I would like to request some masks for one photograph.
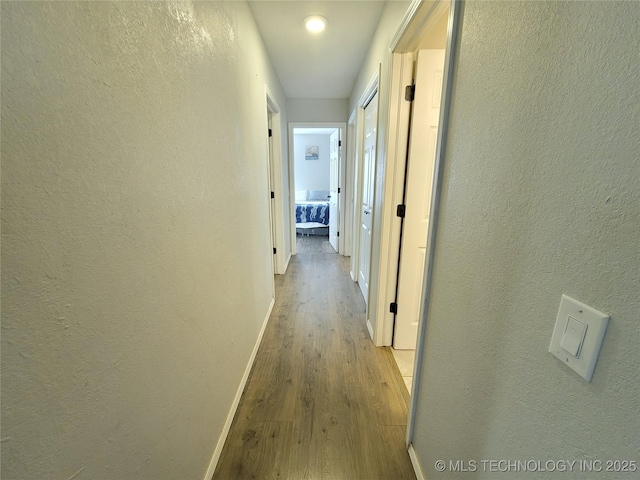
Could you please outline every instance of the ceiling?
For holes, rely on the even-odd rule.
[[[300,127],[294,127],[293,130],[294,135],[304,134],[332,135],[337,129],[335,128],[318,128],[312,127],[314,128]]]
[[[287,98],[348,98],[351,92],[381,15],[385,2],[369,0],[279,1],[260,0],[248,2]],[[317,13],[329,19],[325,31],[315,34],[307,31],[303,23],[304,17]]]

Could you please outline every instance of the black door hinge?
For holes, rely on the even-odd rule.
[[[413,101],[415,97],[415,83],[414,85],[410,85],[405,87],[405,100],[408,101]]]
[[[402,204],[397,206],[397,213],[396,211],[397,217],[404,218],[406,214],[406,205]]]
[[[338,193],[341,193],[341,190],[339,186],[338,189]]]
[[[397,303],[393,302],[394,303],[390,303],[390,313],[397,314]]]
[[[268,136],[271,137],[273,136],[273,133],[271,128],[269,128],[268,131]]]
[[[335,236],[339,237],[340,236],[340,232],[337,232],[337,235]]]
[[[342,146],[342,140],[340,140],[339,139],[338,144],[339,147]]]
[[[272,190],[270,193],[271,200],[272,199],[276,198],[275,197],[275,194]]]
[[[276,254],[276,248],[273,248],[273,254]]]

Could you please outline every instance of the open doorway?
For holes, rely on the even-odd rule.
[[[331,202],[331,183],[336,154],[338,130],[334,128],[293,128],[293,154],[295,169],[295,209],[296,231],[297,237],[310,236],[322,236],[335,247],[335,242],[330,242],[330,237],[337,238],[335,228],[330,233],[330,223],[335,227],[335,218],[337,214],[335,207],[336,201]]]
[[[389,245],[396,245],[397,256],[390,255],[386,290],[389,308],[386,325],[392,352],[409,392],[412,390],[418,332],[421,316],[425,274],[427,267],[427,241],[432,205],[432,187],[436,162],[436,148],[438,140],[449,16],[449,6],[445,1],[423,13],[422,27],[401,37],[393,52],[395,88],[395,103],[399,120],[406,119],[403,131],[398,131],[396,141],[400,147],[395,162],[396,183],[392,185],[391,195],[395,209],[395,228],[388,236]]]
[[[345,163],[343,159],[343,137],[345,128],[343,124],[290,124],[290,157],[292,176],[293,205],[292,222],[296,225],[293,232],[292,244],[296,246],[294,252],[298,251],[302,245],[313,243],[322,251],[344,253],[343,244],[340,240],[344,214],[344,191]]]

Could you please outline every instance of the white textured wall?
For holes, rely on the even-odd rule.
[[[247,5],[240,2],[2,2],[2,478],[183,479],[202,480],[271,300],[272,284],[266,181],[266,111],[264,83],[268,83],[284,110],[286,102]]]
[[[287,99],[287,113],[288,121],[293,122],[339,122],[346,123],[349,115],[348,110],[348,99],[328,99]]]
[[[372,258],[371,262],[369,299],[367,313],[374,331],[376,330],[376,306],[378,299],[377,287],[378,283],[380,266],[379,257],[380,251],[382,213],[382,193],[384,189],[384,185],[386,158],[386,140],[388,129],[390,73],[390,66],[391,57],[389,47],[408,9],[410,2],[403,0],[393,0],[386,3],[369,50],[356,80],[349,102],[349,116],[358,106],[358,102],[373,76],[380,70],[378,101],[378,130],[374,208],[372,231]]]
[[[294,148],[295,182],[295,190],[330,190],[330,135],[322,134],[294,134]],[[305,160],[306,146],[319,146],[319,160]]]
[[[465,9],[443,186],[443,199],[436,250],[434,284],[418,403],[415,447],[427,478],[497,478],[498,473],[435,473],[436,459],[631,460],[640,461],[640,323],[640,128],[640,2],[468,2]],[[592,382],[588,383],[547,352],[559,304],[563,292],[612,316]],[[640,479],[640,473],[512,473],[501,476],[510,479],[553,478]]]

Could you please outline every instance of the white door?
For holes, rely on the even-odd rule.
[[[268,113],[268,137],[267,160],[267,172],[269,200],[269,220],[272,254],[273,273],[277,272],[276,252],[275,249],[276,242],[275,223],[275,203],[273,187],[274,183],[273,176],[273,162],[272,121],[272,117],[271,113]]]
[[[370,276],[372,234],[371,230],[372,226],[374,192],[376,149],[378,106],[378,98],[376,93],[364,110],[364,146],[363,161],[362,194],[360,209],[360,230],[358,272],[358,282],[366,303],[368,303],[368,296]]]
[[[416,71],[416,88],[412,114],[405,198],[406,211],[403,226],[397,301],[397,312],[395,318],[394,349],[415,349],[420,311],[425,264],[431,195],[439,117],[445,50],[419,50]]]
[[[339,175],[340,137],[339,130],[336,130],[330,137],[330,187],[329,210],[329,241],[334,250],[338,251],[339,210],[338,206],[339,198],[338,190],[339,184]]]

